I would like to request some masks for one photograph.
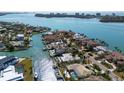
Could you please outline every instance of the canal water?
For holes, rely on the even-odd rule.
[[[0,16],[0,21],[15,22],[19,22],[32,25],[35,26],[46,26],[52,28],[53,30],[57,29],[66,30],[72,30],[72,31],[86,34],[88,37],[93,38],[97,38],[103,40],[108,43],[111,49],[113,49],[115,46],[118,47],[124,52],[124,23],[102,23],[97,19],[87,19],[69,18],[46,18],[34,17],[34,14],[32,13],[30,14],[9,14],[4,16]],[[20,57],[32,57],[34,64],[34,65],[36,68],[40,61],[46,59],[49,57],[47,52],[42,51],[43,46],[44,47],[42,42],[41,41],[41,35],[39,34],[35,35],[32,38],[33,41],[31,43],[33,46],[27,50],[22,51],[8,52],[0,52],[0,56],[6,55],[4,56],[10,55],[14,55]],[[44,66],[49,63],[46,62],[46,64],[44,64]]]

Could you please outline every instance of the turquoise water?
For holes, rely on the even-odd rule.
[[[124,23],[100,23],[98,19],[85,19],[67,18],[44,18],[34,17],[34,14],[8,14],[10,15],[0,16],[0,21],[17,22],[21,22],[23,23],[32,25],[37,26],[47,26],[52,28],[53,29],[69,30],[70,28],[73,31],[86,34],[88,36],[91,38],[98,38],[107,42],[110,46],[110,48],[112,48],[116,46],[123,50],[124,52]],[[45,57],[46,57],[46,52],[43,52],[42,49],[43,45],[41,41],[40,35],[35,35],[31,38],[33,38],[32,44],[34,46],[28,49],[28,50],[12,52],[0,52],[0,56],[5,55],[15,55],[21,57],[25,56],[34,58],[32,59],[35,60],[39,60]]]
[[[42,49],[42,47],[44,47],[43,43],[41,41],[41,36],[42,35],[39,34],[35,35],[32,37],[33,41],[32,40],[31,45],[34,45],[32,47],[26,50],[21,51],[7,52],[0,52],[0,56],[1,56],[5,55],[3,56],[14,55],[20,57],[32,57],[34,62],[35,61],[38,60],[36,61],[41,60],[43,59],[41,58],[47,58],[48,57],[47,54],[48,56],[47,52],[43,52]]]

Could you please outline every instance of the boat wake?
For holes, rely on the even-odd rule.
[[[41,81],[57,81],[56,76],[55,76],[53,68],[52,69],[53,64],[52,60],[48,59],[42,59],[42,60],[38,62],[37,60],[36,64],[38,65],[35,65],[35,72],[37,72],[38,76],[38,80]]]

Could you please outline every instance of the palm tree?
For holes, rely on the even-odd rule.
[[[121,53],[123,51],[117,47],[113,47],[116,49],[114,50]]]

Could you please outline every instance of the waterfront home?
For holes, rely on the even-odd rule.
[[[122,53],[116,52],[112,52],[112,53],[106,56],[105,57],[106,60],[110,62],[116,64],[114,65],[120,66],[124,65],[124,55],[120,54]]]
[[[75,33],[73,37],[75,39],[80,39],[84,37],[80,34],[78,33]]]
[[[69,65],[67,66],[68,70],[72,70],[77,74],[78,78],[83,78],[88,76],[92,74],[92,71],[91,71],[86,68],[84,68],[86,67],[80,64],[71,64],[73,65]]]
[[[51,31],[49,32],[47,32],[46,35],[53,35],[53,32]]]
[[[16,39],[18,41],[23,41],[24,39],[24,34],[17,34]]]
[[[60,40],[61,41],[56,42],[52,42],[52,43],[46,45],[47,49],[50,49],[48,50],[53,49],[58,49],[62,48],[63,49],[67,47],[67,45]]]
[[[68,62],[73,61],[80,60],[80,57],[78,56],[73,57],[72,54],[73,53],[64,53],[66,54],[62,54],[62,56],[58,57],[60,63],[61,62]]]
[[[55,31],[57,32],[53,32],[53,34],[51,34],[43,35],[43,37],[46,42],[46,43],[50,43],[64,40],[64,38],[72,38],[74,34],[74,32],[60,31]]]
[[[93,48],[94,50],[98,52],[99,51],[104,51],[105,52],[109,50],[105,47],[103,46],[97,46]]]
[[[15,47],[24,47],[24,41],[11,41],[10,44],[11,44]]]
[[[45,46],[47,46],[47,49],[49,49],[50,55],[51,56],[58,56],[62,54],[66,51],[67,48],[65,43],[60,44],[62,43],[60,42],[54,42]]]
[[[92,40],[90,40],[87,42],[87,46],[94,47],[98,46],[99,44],[96,42]]]
[[[60,40],[60,37],[58,37],[55,35],[47,35],[43,37],[46,43],[48,44],[53,42],[57,42],[59,38]]]
[[[79,41],[81,45],[93,47],[95,47],[101,45],[96,42],[90,39],[86,38],[79,40],[78,43]]]
[[[58,36],[67,38],[72,37],[73,37],[75,33],[71,31],[67,31],[61,30],[62,31],[57,31],[54,33]]]

